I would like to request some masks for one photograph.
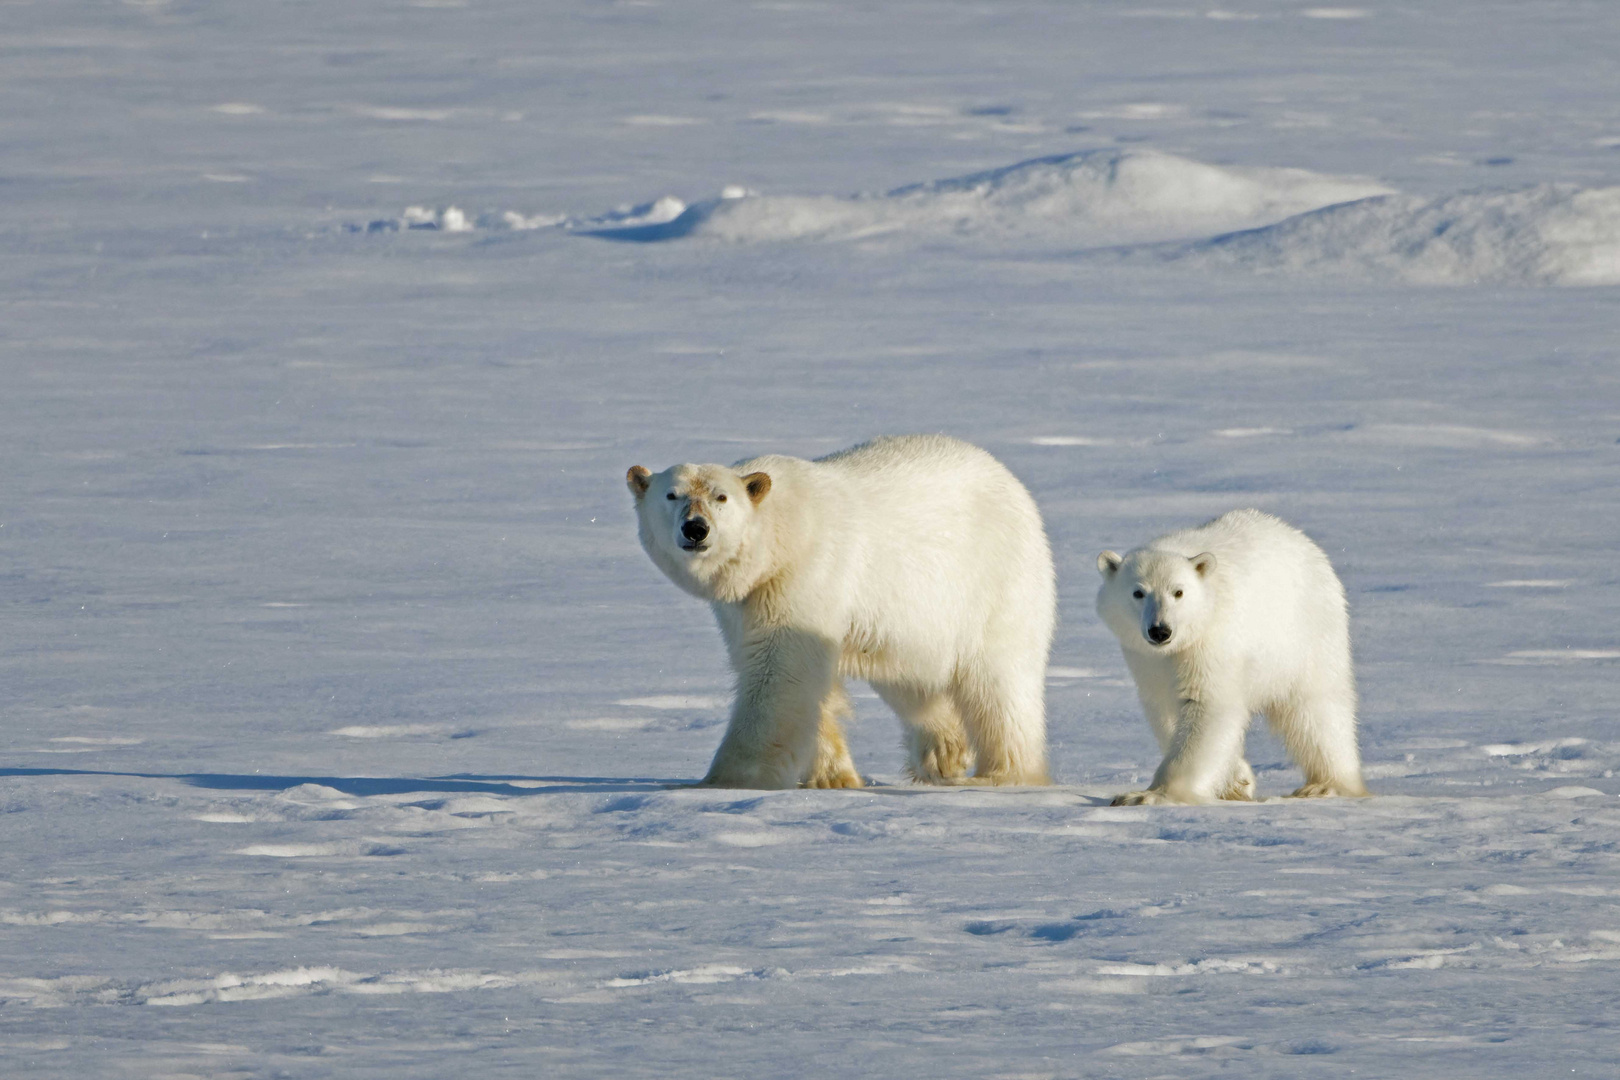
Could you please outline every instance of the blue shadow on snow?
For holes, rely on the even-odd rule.
[[[457,774],[437,777],[350,777],[207,773],[191,774],[167,774],[55,768],[12,768],[0,768],[0,777],[61,776],[110,776],[177,780],[200,788],[252,791],[278,791],[306,784],[319,785],[357,796],[408,794],[418,792],[462,792],[522,796],[555,793],[620,793],[661,790],[691,784],[686,780],[638,777],[584,777]],[[521,786],[513,781],[546,786]]]

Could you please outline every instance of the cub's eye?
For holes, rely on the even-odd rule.
[[[666,499],[670,501],[674,501],[677,499],[677,495],[673,492],[666,493]]]
[[[1133,592],[1133,597],[1137,599],[1143,599],[1145,595],[1142,590],[1138,589]]]
[[[1175,598],[1182,598],[1183,594],[1183,590],[1175,590],[1173,594]]]
[[[717,502],[723,503],[727,501],[727,497],[724,493],[717,496]]]

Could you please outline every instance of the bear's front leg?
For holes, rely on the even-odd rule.
[[[782,628],[751,636],[737,650],[739,686],[728,728],[702,784],[721,787],[783,789],[796,787],[810,772],[815,761],[824,703],[836,677],[836,644],[814,632]]]

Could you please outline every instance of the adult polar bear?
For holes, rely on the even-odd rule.
[[[1098,612],[1120,642],[1147,717],[1165,755],[1149,789],[1118,796],[1115,804],[1188,803],[1254,798],[1255,781],[1242,749],[1251,714],[1262,712],[1306,778],[1294,796],[1366,795],[1356,738],[1356,703],[1345,593],[1325,553],[1305,535],[1277,518],[1255,510],[1235,510],[1199,527],[1165,535],[1123,556],[1106,550],[1097,559],[1104,580],[1097,598]]]
[[[734,465],[679,464],[655,475],[637,465],[626,476],[637,507],[641,543],[655,564],[680,588],[711,603],[738,679],[731,721],[703,782],[715,786],[761,788],[862,786],[842,736],[841,720],[851,711],[841,677],[866,679],[903,722],[910,776],[924,783],[1046,784],[1044,681],[1055,618],[1055,580],[1050,550],[1036,504],[1021,483],[986,451],[941,435],[882,437],[813,461],[770,454]]]

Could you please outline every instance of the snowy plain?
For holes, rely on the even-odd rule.
[[[442,0],[248,4],[0,2],[0,305],[0,747],[0,1073],[8,1077],[313,1076],[1613,1077],[1620,1068],[1620,576],[1612,557],[1620,522],[1620,12],[1607,0],[1205,5],[1065,2],[547,3]],[[1040,501],[1058,559],[1061,621],[1050,674],[1051,789],[931,791],[902,784],[897,723],[859,684],[852,742],[866,791],[753,793],[670,788],[702,774],[724,720],[729,678],[708,611],[664,582],[636,545],[624,469],[781,451],[811,456],[896,431],[945,431],[989,447]],[[1351,596],[1371,800],[1168,809],[1107,807],[1157,763],[1116,645],[1091,612],[1095,555],[1244,504],[1280,513],[1330,552]],[[1296,785],[1277,745],[1256,729],[1249,750],[1267,796]]]

